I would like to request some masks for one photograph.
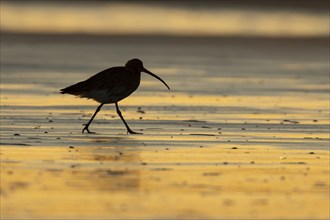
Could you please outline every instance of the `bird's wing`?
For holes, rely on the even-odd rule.
[[[83,82],[84,82],[82,86],[83,91],[103,90],[110,90],[116,85],[120,83],[122,77],[121,76],[124,71],[124,67],[114,67],[102,71],[91,77]]]

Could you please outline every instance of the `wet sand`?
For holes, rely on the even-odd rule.
[[[328,41],[324,39],[296,39],[210,38],[156,38],[90,37],[70,37],[5,35],[1,43],[1,218],[6,219],[323,219],[329,218],[329,85]],[[87,122],[97,106],[96,102],[57,94],[59,89],[83,79],[110,66],[118,65],[133,57],[140,57],[144,62],[146,67],[163,78],[173,88],[169,93],[160,82],[144,75],[139,90],[130,97],[120,102],[123,114],[132,129],[144,135],[128,135],[112,104],[105,106],[89,128],[97,134],[81,134],[82,124]]]

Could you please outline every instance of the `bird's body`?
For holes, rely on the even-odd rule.
[[[78,96],[84,98],[92,99],[100,103],[109,104],[118,102],[123,99],[127,97],[131,94],[138,88],[140,84],[141,72],[130,68],[122,67],[114,67],[107,69],[100,72],[86,80],[73,85],[61,90],[61,93],[66,93]]]
[[[118,114],[124,123],[127,129],[127,132],[133,134],[138,134],[131,130],[125,121],[119,109],[118,102],[127,97],[131,94],[139,87],[140,83],[141,76],[141,72],[145,72],[161,81],[170,89],[166,83],[160,78],[156,75],[147,70],[143,67],[143,63],[138,59],[133,59],[128,61],[124,67],[113,67],[102,71],[84,81],[79,82],[75,84],[60,90],[61,94],[69,94],[84,98],[92,99],[100,103],[101,103],[90,120],[85,126],[82,132],[86,131],[89,133],[91,133],[88,128],[91,123],[96,115],[104,104],[115,103]]]

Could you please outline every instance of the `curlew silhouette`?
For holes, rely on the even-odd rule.
[[[117,113],[125,125],[127,129],[127,133],[134,134],[142,134],[131,130],[122,115],[118,105],[118,102],[127,97],[131,94],[138,88],[140,84],[141,72],[144,72],[156,78],[162,82],[170,90],[169,86],[159,77],[151,72],[144,68],[141,60],[137,59],[132,59],[127,62],[125,66],[117,67],[113,67],[102,71],[98,73],[86,80],[70,86],[60,90],[60,93],[65,94],[69,94],[84,98],[92,99],[100,103],[95,112],[82,131],[83,134],[85,130],[89,133],[93,133],[88,129],[91,123],[96,115],[101,109],[104,104],[108,104],[115,103]]]

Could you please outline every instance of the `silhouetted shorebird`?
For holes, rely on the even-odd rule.
[[[145,72],[161,81],[170,90],[169,86],[159,77],[151,72],[144,68],[141,60],[137,59],[133,59],[128,61],[124,67],[113,67],[102,71],[93,76],[86,80],[70,86],[66,88],[60,90],[60,93],[65,94],[69,94],[77,96],[83,98],[93,99],[101,104],[97,108],[95,112],[89,121],[85,126],[82,131],[83,134],[85,130],[89,133],[93,133],[89,131],[89,126],[98,112],[100,111],[101,107],[105,104],[115,103],[117,113],[125,125],[127,129],[127,133],[134,134],[141,134],[131,130],[126,122],[123,117],[119,109],[118,102],[127,97],[131,94],[139,87],[141,75],[141,72]]]

